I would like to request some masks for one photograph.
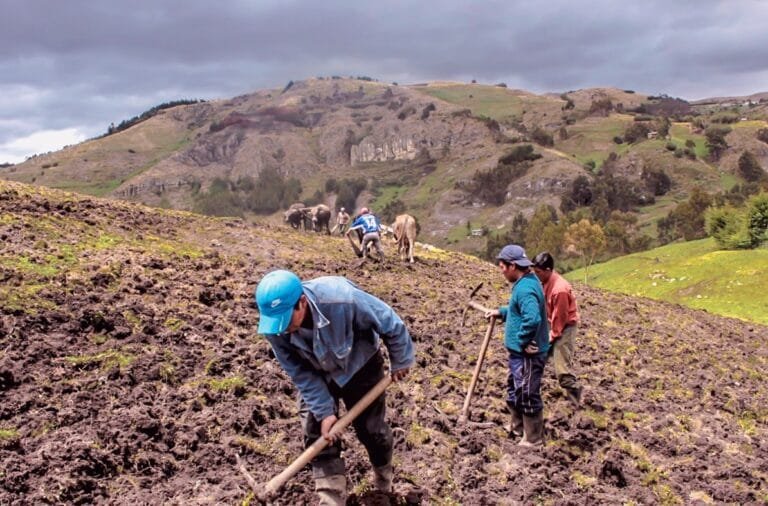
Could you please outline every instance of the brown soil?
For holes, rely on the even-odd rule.
[[[456,424],[484,330],[484,322],[475,313],[466,328],[460,327],[463,302],[474,284],[485,282],[478,299],[489,306],[505,301],[509,290],[494,267],[462,255],[420,249],[413,266],[390,259],[380,264],[360,264],[343,240],[232,220],[215,220],[0,182],[0,279],[0,504],[239,504],[256,502],[234,463],[238,452],[258,482],[267,482],[302,452],[294,388],[272,356],[265,340],[254,335],[258,316],[251,297],[257,281],[271,268],[291,268],[305,278],[326,274],[345,275],[392,305],[407,322],[417,345],[417,365],[406,382],[389,388],[389,416],[396,435],[396,494],[390,497],[369,493],[369,465],[355,437],[348,433],[346,457],[353,504],[435,503],[440,504],[759,503],[768,501],[768,416],[766,327],[666,304],[576,287],[584,320],[579,332],[577,370],[586,389],[582,409],[571,408],[548,369],[544,387],[547,445],[540,451],[520,451],[505,435],[504,388],[506,369],[500,330],[492,344],[466,426]],[[280,505],[314,502],[311,476],[306,468],[288,483],[275,502]]]

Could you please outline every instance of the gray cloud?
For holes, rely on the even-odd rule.
[[[135,0],[131,2],[96,2],[89,0],[4,0],[0,32],[0,162],[9,155],[2,146],[38,131],[75,128],[88,137],[103,132],[110,122],[119,122],[163,101],[185,98],[222,98],[317,75],[368,75],[385,81],[412,82],[439,79],[477,79],[481,82],[502,82],[536,92],[559,91],[592,86],[614,86],[693,99],[709,96],[748,94],[768,89],[768,30],[768,2],[760,0],[649,1],[632,4],[612,0],[531,2],[517,1],[394,1],[373,5],[353,1],[188,0]]]

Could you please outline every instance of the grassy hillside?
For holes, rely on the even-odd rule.
[[[589,268],[589,284],[603,289],[677,303],[723,315],[768,324],[768,299],[765,288],[768,283],[768,248],[745,251],[726,251],[718,249],[713,238],[672,244],[663,247],[618,258]],[[581,269],[567,274],[568,279],[584,281],[585,271]]]

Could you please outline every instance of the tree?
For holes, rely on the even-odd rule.
[[[544,249],[544,244],[542,234],[543,230],[549,225],[553,223],[557,223],[558,219],[556,210],[551,205],[541,205],[536,208],[533,214],[524,235],[524,242],[526,247],[532,251],[540,251]]]
[[[726,140],[726,136],[731,132],[731,128],[728,127],[712,126],[705,129],[705,135],[710,156],[713,161],[717,161],[728,147]]]
[[[755,247],[768,240],[768,193],[762,193],[750,198],[747,213],[747,225],[750,237]]]
[[[741,176],[748,182],[755,182],[760,180],[765,177],[765,173],[755,155],[748,151],[744,151],[739,158],[738,163],[738,169]]]
[[[711,206],[713,201],[712,196],[699,187],[694,187],[688,200],[680,203],[664,218],[658,220],[657,225],[659,240],[663,245],[680,238],[687,240],[699,239],[706,236],[705,210]]]
[[[742,249],[751,248],[751,242],[748,234],[745,213],[741,210],[730,207],[721,207],[717,208],[709,208],[705,213],[707,233],[714,238],[718,245],[724,249]]]
[[[560,208],[563,213],[567,213],[579,207],[590,205],[592,201],[593,197],[590,179],[586,175],[581,175],[576,177],[571,184],[570,192],[562,198]]]
[[[597,223],[593,224],[588,219],[583,219],[578,222],[571,224],[565,232],[565,242],[567,250],[577,254],[581,257],[585,271],[585,283],[588,283],[588,271],[595,259],[606,247],[606,240],[603,228]]]

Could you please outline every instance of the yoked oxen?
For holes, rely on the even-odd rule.
[[[397,245],[397,247],[403,261],[406,259],[406,253],[411,264],[415,262],[413,254],[417,231],[417,222],[413,216],[406,214],[397,215],[392,227],[393,233],[393,237]]]

